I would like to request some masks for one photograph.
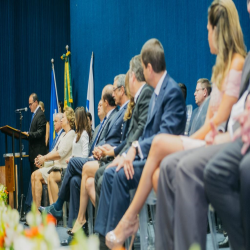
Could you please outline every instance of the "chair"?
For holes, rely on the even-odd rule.
[[[88,227],[89,235],[93,234],[93,233],[94,229],[93,231],[94,226],[93,217],[93,206],[90,200],[89,200],[87,209],[88,215]]]
[[[155,237],[155,212],[156,212],[155,208],[157,199],[155,193],[152,189],[142,209],[139,214],[139,219],[140,227],[139,225],[140,231],[140,238],[141,250],[143,250],[147,249],[154,244]],[[148,210],[148,205],[151,216],[153,228],[154,230],[150,230],[150,226],[148,222],[149,221]]]
[[[213,246],[214,250],[218,250],[218,245],[216,237],[216,231],[215,220],[214,209],[211,204],[209,204],[208,211],[208,219],[209,225],[212,241]]]

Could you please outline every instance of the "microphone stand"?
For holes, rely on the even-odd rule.
[[[19,136],[19,140],[20,158],[20,183],[21,189],[20,187],[21,194],[19,206],[20,221],[24,221],[26,220],[24,210],[24,199],[25,197],[23,193],[23,171],[22,173],[23,167],[22,169],[23,163],[22,146],[22,122],[23,116],[21,111],[17,112],[20,114],[20,125]]]

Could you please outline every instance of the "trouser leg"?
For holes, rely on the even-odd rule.
[[[246,249],[250,249],[250,199],[250,153],[248,152],[246,156],[245,155],[240,165],[240,200],[242,215],[243,227],[245,242]]]
[[[81,181],[81,177],[78,175],[76,175],[72,177],[70,181],[70,195],[69,212],[68,227],[72,227],[73,226],[73,222],[77,219],[79,211],[80,201],[80,197]]]
[[[189,249],[191,245],[195,242],[199,244],[203,250],[207,249],[206,248],[207,216],[208,202],[205,194],[204,185],[204,170],[206,165],[212,157],[214,157],[226,144],[221,144],[208,147],[197,148],[190,154],[183,157],[178,164],[175,174],[176,189],[175,192],[175,208],[174,215],[175,219],[174,228],[174,245],[176,250]]]
[[[71,158],[68,164],[61,187],[59,192],[59,196],[58,197],[62,200],[68,200],[70,196],[70,182],[71,178],[75,175],[82,176],[82,170],[83,166],[88,160],[88,158],[73,157],[75,158]]]
[[[174,249],[174,211],[175,189],[175,173],[176,167],[180,159],[184,157],[184,156],[191,151],[182,151],[168,156],[163,159],[160,165],[160,171],[158,183],[157,195],[156,214],[155,237],[156,237],[155,244],[156,249],[159,250],[165,249],[172,250]]]
[[[215,209],[218,215],[221,219],[224,227],[228,234],[231,245],[233,249],[244,249],[243,229],[242,227],[240,207],[239,186],[239,165],[242,159],[242,156],[240,151],[243,144],[240,139],[234,142],[229,144],[224,148],[209,162],[204,171],[205,185],[207,195],[211,203]]]
[[[94,230],[100,234],[105,235],[106,228],[108,217],[108,216],[110,201],[112,193],[112,188],[113,180],[116,168],[115,167],[113,168],[108,168],[105,172],[104,171],[102,188],[100,197],[98,210],[96,214],[95,225]]]
[[[108,164],[103,166],[98,169],[95,175],[95,191],[96,195],[95,200],[95,217],[96,219],[98,209],[100,196],[102,183],[103,179],[103,174],[105,170],[108,165]]]

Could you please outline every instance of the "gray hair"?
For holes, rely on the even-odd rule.
[[[55,113],[54,120],[56,116],[60,119],[58,120],[61,120],[63,116],[63,113],[57,113],[56,115]]]
[[[125,85],[125,79],[126,75],[124,74],[121,74],[117,75],[114,79],[114,81],[117,81],[117,87],[119,88],[123,86],[125,93],[125,95],[127,95]]]
[[[135,74],[136,79],[140,82],[146,81],[145,80],[143,72],[143,69],[141,61],[141,56],[139,55],[137,55],[133,57],[130,61],[130,68],[129,70]]]

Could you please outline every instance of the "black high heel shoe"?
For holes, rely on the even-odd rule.
[[[89,234],[88,229],[88,224],[86,221],[82,227],[81,227],[83,230],[86,236],[90,235]],[[73,236],[75,236],[73,235],[77,232],[73,233],[72,230],[73,229],[67,231],[68,235]]]

